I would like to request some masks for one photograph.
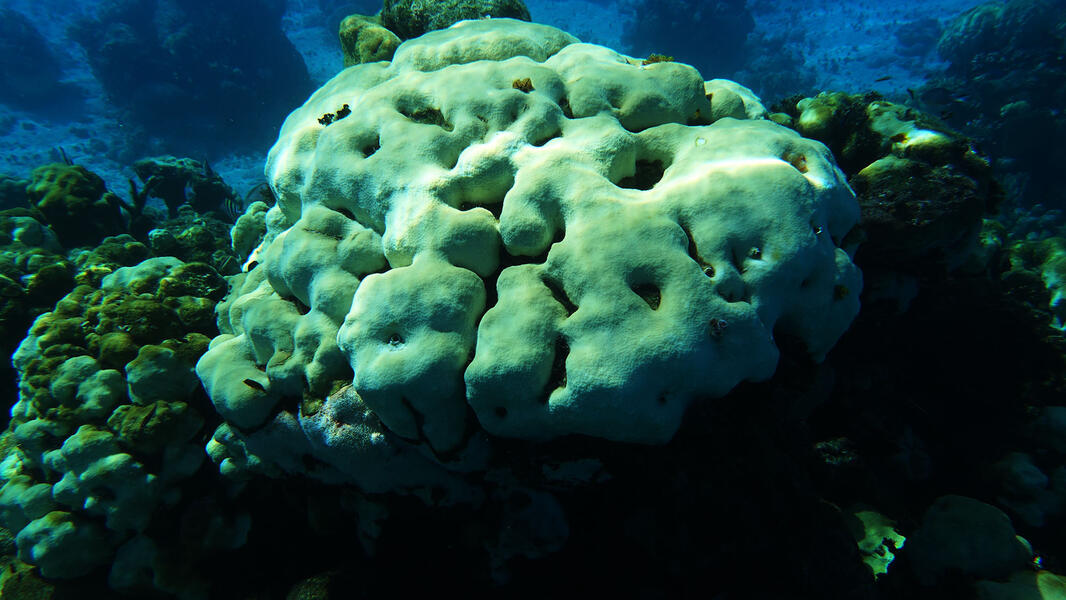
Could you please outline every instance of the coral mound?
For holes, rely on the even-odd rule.
[[[460,22],[401,44],[391,61],[357,65],[337,75],[287,118],[265,170],[279,201],[266,216],[267,230],[253,269],[221,308],[220,335],[197,367],[218,412],[232,425],[225,438],[295,417],[307,421],[330,392],[347,383],[394,437],[429,448],[439,458],[466,446],[479,425],[492,434],[534,440],[581,433],[613,440],[660,443],[672,438],[690,401],[727,394],[739,381],[769,378],[779,358],[774,336],[797,338],[817,360],[830,349],[857,313],[861,276],[840,244],[859,217],[857,203],[826,147],[766,120],[720,118],[696,69],[673,61],[647,64],[550,28],[508,18]],[[766,113],[748,91],[718,83],[714,102],[736,95],[735,116]],[[329,444],[314,447],[313,457],[331,461]]]

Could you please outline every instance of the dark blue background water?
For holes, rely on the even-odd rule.
[[[285,115],[319,85],[343,67],[335,26],[350,12],[374,13],[380,4],[372,1],[308,0],[155,0],[84,2],[6,0],[0,60],[0,173],[24,177],[33,166],[56,159],[60,146],[73,159],[102,174],[115,187],[131,174],[129,164],[143,156],[167,153],[207,158],[241,193],[261,181],[261,161]],[[727,76],[755,89],[768,102],[793,93],[812,93],[820,89],[877,90],[900,99],[943,66],[933,48],[941,27],[975,0],[887,3],[826,1],[797,4],[772,0],[717,2],[683,2],[660,0],[532,1],[528,3],[533,19],[563,28],[584,39],[636,55],[658,52],[698,66],[706,79]]]

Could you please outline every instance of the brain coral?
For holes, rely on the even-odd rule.
[[[660,443],[674,435],[686,406],[695,398],[723,396],[741,381],[769,378],[778,359],[775,335],[800,339],[815,359],[827,353],[857,313],[861,276],[840,244],[859,217],[857,204],[826,147],[766,120],[719,118],[713,103],[729,98],[729,85],[709,95],[698,71],[673,61],[647,64],[548,27],[505,18],[461,22],[401,44],[392,61],[358,65],[339,73],[286,119],[265,170],[279,201],[267,215],[267,232],[254,266],[220,309],[220,335],[198,365],[198,372],[222,417],[249,436],[282,413],[305,419],[339,386],[349,382],[367,408],[396,436],[443,454],[463,447],[477,426],[494,435],[533,440],[581,433],[613,440]]]

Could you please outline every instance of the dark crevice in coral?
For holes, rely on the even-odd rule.
[[[653,310],[657,310],[661,303],[661,290],[655,285],[649,283],[647,284],[640,284],[632,286],[631,289]]]
[[[687,120],[686,125],[691,126],[704,126],[712,124],[713,122],[707,115],[703,115],[701,111],[698,108],[693,115]]]
[[[462,152],[456,151],[450,156],[442,157],[447,161],[442,163],[446,170],[453,170],[457,165]]]
[[[621,179],[616,185],[621,188],[646,191],[651,189],[662,179],[665,169],[661,160],[656,160],[652,161],[641,159],[637,159],[635,167],[635,171],[633,175]]]
[[[680,225],[687,239],[687,251],[690,258],[700,266],[706,276],[710,278],[714,277],[716,272],[714,267],[701,256],[693,236],[691,232],[685,224]]]
[[[260,392],[266,392],[264,386],[258,382],[254,380],[245,378],[243,381],[244,384]]]
[[[425,416],[417,410],[415,408],[411,402],[405,397],[401,397],[400,402],[410,413],[415,423],[415,427],[418,434],[418,439],[414,442],[423,443],[428,447],[432,447],[424,432],[425,420]]]
[[[424,432],[426,419],[424,415],[416,409],[407,398],[401,397],[400,402],[411,414],[415,422],[415,426],[418,433],[418,440],[413,440],[400,437],[409,443],[420,444],[431,451],[436,459],[443,463],[452,462],[459,458],[461,450],[465,447],[467,442],[471,436],[470,419],[466,418],[467,426],[456,447],[438,450],[432,444]]]
[[[561,334],[555,341],[554,353],[550,375],[543,394],[540,399],[542,404],[547,404],[551,394],[554,390],[566,387],[567,382],[566,367],[566,363],[570,350],[569,346],[565,338]]]
[[[557,138],[562,137],[562,132],[560,129],[556,129],[555,131],[548,135],[543,138],[532,141],[532,145],[538,147],[542,146],[552,140]]]
[[[560,107],[565,118],[569,119],[573,119],[574,117],[568,98],[564,96],[558,100],[558,104]]]
[[[292,301],[300,315],[305,315],[310,312],[310,307],[305,304],[298,299],[293,297]]]
[[[502,268],[490,277],[483,280],[485,292],[485,309],[478,317],[475,324],[475,329],[479,328],[481,320],[488,311],[495,307],[498,302],[498,292],[497,287],[499,274],[502,270]]]
[[[368,158],[377,152],[380,148],[380,138],[375,138],[375,140],[370,144],[362,148],[361,151],[364,156],[364,158]]]
[[[449,132],[453,131],[454,126],[446,120],[440,110],[433,108],[422,108],[417,110],[411,111],[401,108],[399,112],[409,119],[417,123],[433,125],[440,127]]]
[[[744,257],[738,250],[734,245],[730,251],[730,261],[734,268],[740,273],[744,273],[745,268],[744,265]]]
[[[463,202],[458,206],[458,210],[465,212],[477,207],[483,208],[489,211],[498,222],[502,214],[503,204],[502,198],[499,202],[481,203]]]
[[[542,281],[552,294],[554,298],[566,311],[568,317],[577,311],[577,305],[573,303],[564,290],[561,283],[547,276],[542,276]]]
[[[356,221],[354,214],[348,209],[344,207],[337,207],[332,209],[339,213],[348,219],[352,221]]]

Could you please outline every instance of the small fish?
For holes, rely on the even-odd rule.
[[[887,81],[892,79],[892,76],[883,76],[874,80],[874,82],[882,82]]]

